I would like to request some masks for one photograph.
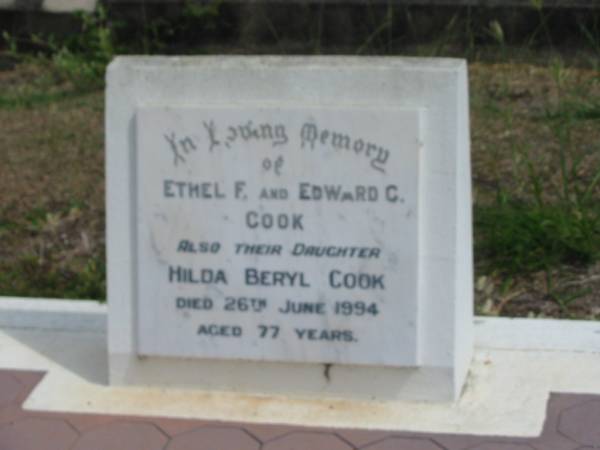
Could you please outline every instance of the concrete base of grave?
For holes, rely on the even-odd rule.
[[[459,401],[455,403],[381,402],[301,398],[134,387],[111,387],[107,385],[106,307],[92,302],[0,298],[0,447],[15,450],[40,449],[35,442],[44,442],[43,433],[60,434],[52,422],[65,423],[65,434],[74,434],[67,443],[50,447],[58,449],[95,449],[94,440],[101,439],[105,448],[134,450],[138,448],[200,449],[219,441],[224,448],[294,449],[296,445],[313,449],[438,449],[551,449],[598,448],[600,440],[600,322],[488,318],[476,318],[476,350],[468,383]]]

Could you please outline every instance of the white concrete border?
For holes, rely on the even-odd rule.
[[[139,415],[321,426],[493,435],[534,436],[541,432],[548,398],[551,392],[600,394],[600,322],[490,318],[479,317],[475,319],[476,350],[467,385],[460,400],[455,403],[432,404],[424,402],[340,400],[279,396],[265,396],[206,391],[148,388],[119,388],[107,386],[106,306],[92,302],[0,297],[0,369],[40,370],[49,372],[25,403],[26,409],[70,412]]]

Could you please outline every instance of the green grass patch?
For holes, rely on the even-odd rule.
[[[0,93],[0,108],[3,109],[33,108],[37,106],[44,106],[70,99],[83,96],[89,93],[91,90],[76,90],[49,92],[42,87],[37,90],[30,90],[15,92]]]
[[[474,217],[476,236],[476,250],[479,260],[485,265],[484,270],[493,271],[507,275],[526,274],[558,267],[562,265],[588,265],[600,258],[600,204],[588,205],[584,208],[577,208],[570,204],[536,205],[507,200],[503,200],[492,206],[479,206],[475,208]]]
[[[106,297],[106,270],[104,258],[94,257],[87,260],[81,270],[63,269],[48,264],[42,263],[36,255],[31,255],[22,258],[15,264],[8,267],[0,267],[0,292],[6,296],[14,296],[60,298],[89,299],[105,301]]]
[[[553,120],[556,119],[589,120],[600,120],[600,102],[581,101],[579,102],[572,102],[564,103],[554,110],[546,112],[546,118]]]
[[[115,47],[113,26],[109,26],[106,8],[99,6],[95,12],[78,14],[80,25],[79,33],[74,33],[67,38],[59,40],[53,35],[44,36],[32,35],[20,39],[6,32],[1,33],[8,50],[9,57],[18,63],[27,65],[29,70],[19,78],[8,80],[9,88],[0,91],[0,109],[29,108],[51,104],[64,100],[84,95],[103,88],[106,67],[117,52]],[[37,48],[38,52],[23,52],[20,47],[29,45]]]

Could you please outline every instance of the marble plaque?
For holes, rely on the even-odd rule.
[[[137,355],[393,366],[419,366],[417,279],[419,263],[419,160],[425,146],[421,130],[425,110],[396,108],[309,108],[249,106],[229,107],[204,105],[200,107],[139,107],[136,111],[136,165]]]

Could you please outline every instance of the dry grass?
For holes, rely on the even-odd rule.
[[[101,92],[59,101],[42,102],[39,106],[0,109],[0,291],[5,295],[97,297],[104,296],[104,165],[103,136],[103,96]],[[0,75],[0,83],[7,87],[7,79],[16,78],[20,70],[26,71],[21,83],[31,83],[29,76],[32,67],[17,68],[14,73]],[[21,86],[10,86],[17,90]]]

